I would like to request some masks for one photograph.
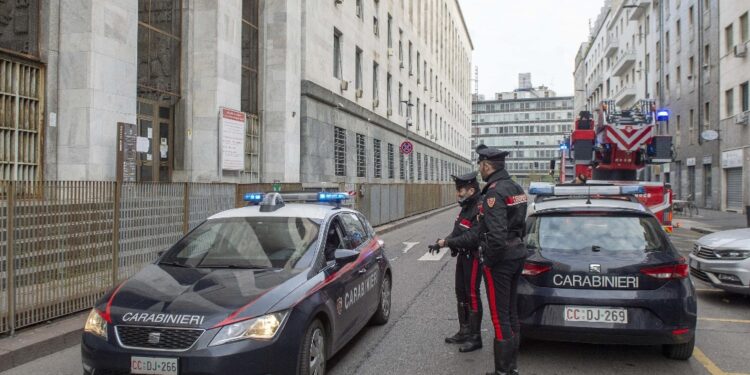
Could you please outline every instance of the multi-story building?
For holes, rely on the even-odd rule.
[[[719,28],[721,30],[720,41],[718,48],[720,56],[720,104],[717,110],[721,115],[720,126],[717,130],[721,147],[721,172],[722,194],[725,198],[721,208],[728,210],[743,211],[750,203],[750,147],[750,58],[748,54],[750,35],[748,15],[750,10],[750,1],[720,1],[719,8],[720,17]]]
[[[0,4],[0,136],[3,146],[0,161],[0,180],[114,180],[117,173],[118,123],[132,124],[122,135],[136,155],[124,159],[137,181],[184,181],[379,182],[448,180],[448,172],[467,169],[470,156],[471,52],[473,47],[457,0],[354,0],[350,1],[272,0],[223,0],[69,1],[30,0]],[[415,144],[415,153],[401,163],[397,147],[407,138]],[[225,124],[222,115],[234,121],[246,119],[244,129]]]
[[[520,179],[528,179],[549,174],[550,160],[560,158],[560,145],[565,136],[570,133],[574,119],[573,110],[573,97],[557,97],[555,92],[544,86],[534,88],[517,89],[511,92],[497,93],[494,100],[474,101],[473,106],[473,130],[472,147],[481,144],[498,147],[511,153],[506,161],[506,168],[510,174]],[[523,85],[531,77],[519,76],[519,86]]]
[[[719,208],[721,200],[718,163],[719,159],[719,142],[706,140],[701,137],[704,131],[718,128],[718,67],[719,61],[718,0],[684,0],[640,1],[607,0],[588,41],[578,53],[584,56],[576,66],[575,76],[584,76],[583,85],[576,87],[576,92],[584,92],[586,109],[596,110],[602,100],[611,99],[621,108],[629,108],[642,98],[655,99],[658,107],[670,110],[670,121],[660,128],[660,132],[674,135],[675,162],[665,165],[649,166],[640,178],[661,180],[671,183],[677,198],[694,200],[700,207]]]

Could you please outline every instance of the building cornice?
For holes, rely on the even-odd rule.
[[[459,3],[459,0],[455,0],[455,4],[457,8],[462,24],[466,33],[467,38],[472,51],[474,50],[474,46],[468,29],[463,15],[461,7]]]

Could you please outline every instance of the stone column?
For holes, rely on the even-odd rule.
[[[183,35],[183,44],[187,50],[185,64],[187,83],[184,89],[186,105],[185,160],[185,179],[198,182],[235,181],[233,176],[223,176],[219,168],[219,114],[220,106],[240,110],[241,100],[241,38],[242,0],[195,0],[185,16],[189,23],[187,35]]]
[[[59,73],[47,76],[57,78],[58,112],[58,157],[56,177],[60,180],[114,180],[116,176],[116,131],[118,122],[136,123],[137,46],[138,2],[113,0],[60,0]]]
[[[263,135],[261,140],[263,149],[261,182],[272,182],[276,180],[283,182],[300,182],[300,105],[301,99],[302,13],[301,0],[266,0],[261,3],[261,55],[260,68],[261,83],[260,93],[261,99]]]

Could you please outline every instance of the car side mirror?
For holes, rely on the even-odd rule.
[[[359,257],[359,253],[353,250],[345,249],[337,249],[334,254],[334,258],[337,265],[341,266],[350,263],[354,261]]]

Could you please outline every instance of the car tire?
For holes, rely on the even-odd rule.
[[[300,351],[298,363],[298,375],[324,375],[326,370],[326,349],[327,341],[326,331],[321,321],[316,319],[308,328],[304,337]]]
[[[672,344],[663,346],[663,354],[668,358],[678,360],[685,360],[689,359],[692,355],[694,349],[695,343],[695,338],[693,337],[688,343],[680,344]]]
[[[380,294],[380,300],[376,311],[371,320],[372,324],[379,325],[383,325],[387,323],[389,319],[391,310],[391,300],[392,280],[390,274],[386,273],[381,283]]]

